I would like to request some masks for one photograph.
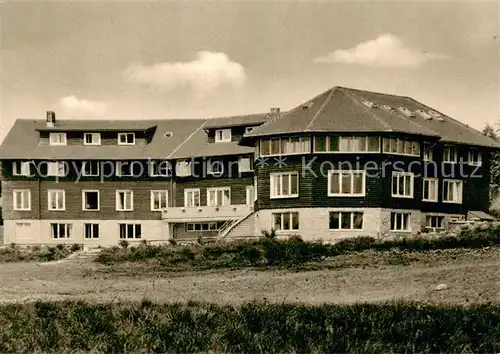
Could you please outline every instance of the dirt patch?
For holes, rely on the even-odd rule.
[[[382,259],[378,264],[368,260],[374,257],[384,257],[384,255],[366,253],[337,257],[326,262],[330,269],[295,272],[280,270],[231,270],[182,273],[146,273],[140,269],[136,272],[131,271],[130,265],[123,273],[109,272],[109,268],[84,259],[50,264],[24,263],[0,264],[0,302],[76,299],[95,301],[141,300],[145,298],[161,302],[207,301],[223,304],[236,304],[254,300],[267,300],[273,302],[302,302],[316,304],[327,302],[344,303],[363,301],[369,302],[401,299],[450,304],[465,304],[495,302],[500,304],[500,248],[492,248],[472,251],[468,250],[407,254],[403,257],[412,257],[408,265],[389,265]],[[434,291],[435,286],[441,283],[447,284],[448,288],[443,291]],[[336,267],[340,262],[351,262],[351,268]]]

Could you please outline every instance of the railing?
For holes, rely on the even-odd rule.
[[[169,222],[182,222],[205,221],[237,220],[252,211],[253,205],[241,204],[235,205],[208,206],[190,207],[170,207],[162,210],[162,219]]]

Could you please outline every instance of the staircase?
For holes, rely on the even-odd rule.
[[[246,215],[239,219],[235,220],[230,220],[224,224],[222,228],[219,231],[218,239],[227,238],[243,238],[250,237],[254,236],[254,228],[255,214],[253,210]]]

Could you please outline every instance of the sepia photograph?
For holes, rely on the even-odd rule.
[[[12,1],[0,1],[0,353],[500,353],[500,2],[495,1],[239,1],[84,1]]]

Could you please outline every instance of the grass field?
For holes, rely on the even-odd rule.
[[[0,352],[69,352],[80,351],[103,352],[162,352],[289,353],[324,353],[347,352],[355,353],[422,352],[432,353],[439,352],[459,353],[470,352],[495,353],[500,349],[500,307],[493,304],[467,308],[459,307],[439,307],[410,303],[400,303],[341,305],[320,305],[249,303],[237,307],[198,303],[162,305],[145,301],[138,303],[91,304],[82,302],[42,303],[0,306]]]

